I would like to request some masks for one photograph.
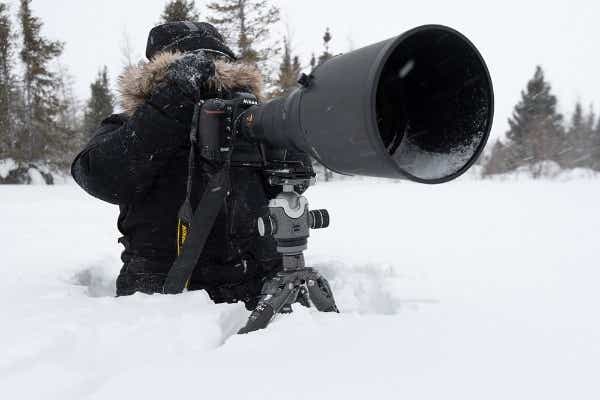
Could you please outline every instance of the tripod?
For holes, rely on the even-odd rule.
[[[310,229],[320,229],[329,227],[329,215],[327,210],[309,210],[307,199],[296,192],[294,188],[297,185],[309,186],[314,183],[314,179],[283,176],[274,171],[269,178],[269,184],[282,186],[284,191],[268,203],[268,214],[258,219],[259,235],[264,236],[272,236],[277,244],[277,251],[283,255],[283,269],[264,284],[261,293],[261,298],[256,308],[251,314],[245,326],[237,333],[244,334],[266,328],[275,316],[280,313],[292,313],[292,304],[299,303],[307,308],[313,305],[320,312],[339,312],[328,281],[315,269],[306,267],[303,251],[306,250]]]

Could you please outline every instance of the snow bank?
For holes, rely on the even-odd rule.
[[[538,179],[562,182],[581,180],[600,179],[600,172],[586,168],[564,169],[560,167],[556,162],[549,161],[540,162],[530,166],[524,166],[519,168],[515,171],[504,174],[495,175],[487,178],[498,181],[521,181],[538,180]]]
[[[17,168],[17,164],[14,160],[9,158],[10,159],[0,159],[0,178],[2,179],[6,179],[6,178],[9,174],[11,170],[13,170]]]
[[[76,186],[0,186],[0,241],[3,255],[0,284],[0,390],[7,399],[172,399],[185,397],[263,399],[339,398],[424,399],[596,399],[600,397],[596,374],[600,365],[600,323],[596,315],[600,303],[598,250],[600,185],[597,180],[568,182],[480,181],[463,180],[440,186],[345,181],[316,186],[307,192],[313,208],[329,207],[332,217],[331,229],[313,232],[306,261],[330,278],[342,315],[323,314],[297,307],[294,314],[277,319],[268,330],[240,337],[234,334],[249,315],[241,305],[213,305],[203,291],[175,296],[142,296],[114,299],[114,280],[120,266],[115,224],[117,209],[86,196]]]
[[[543,162],[528,166],[523,166],[514,171],[508,173],[489,176],[483,176],[484,168],[479,165],[474,165],[460,177],[461,181],[469,180],[473,181],[480,180],[505,181],[535,181],[542,180],[546,181],[565,182],[584,180],[596,180],[600,179],[600,172],[586,168],[564,169],[554,162]],[[354,176],[348,176],[337,174],[333,174],[333,182],[344,181],[350,181],[361,182],[365,181],[381,183],[398,183],[399,181],[389,179]],[[324,182],[320,168],[316,170],[319,175],[319,183]],[[435,170],[433,168],[430,172]]]
[[[45,164],[34,164],[32,163],[20,164],[9,158],[0,160],[0,184],[25,184],[36,185],[59,184],[66,184],[74,182],[68,173],[62,172]]]

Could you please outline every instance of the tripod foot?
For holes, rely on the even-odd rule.
[[[245,327],[240,330],[238,334],[245,334],[266,328],[274,317],[280,313],[290,313],[292,304],[297,302],[306,307],[310,307],[311,302],[319,312],[339,312],[337,307],[328,281],[315,270],[308,268],[292,271],[280,272],[272,279],[263,285],[262,296],[257,307],[251,314]]]
[[[299,291],[299,287],[294,283],[295,276],[283,273],[278,273],[275,277],[264,284],[262,290],[262,296],[256,308],[251,314],[245,327],[240,330],[237,334],[245,334],[262,329],[266,328],[276,314],[281,313],[286,307],[291,313],[291,305],[296,301]]]
[[[246,324],[243,328],[238,331],[238,334],[246,334],[262,329],[266,328],[275,314],[275,313],[271,305],[268,304],[261,301],[255,310],[251,314]]]
[[[309,273],[308,286],[309,297],[316,309],[322,312],[334,312],[339,313],[339,309],[337,308],[331,288],[327,280],[316,271],[313,270]]]

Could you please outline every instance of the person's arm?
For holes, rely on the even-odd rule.
[[[76,182],[90,194],[102,200],[116,204],[129,204],[140,200],[151,186],[156,175],[165,165],[177,149],[188,144],[189,125],[179,121],[171,115],[165,113],[147,100],[131,117],[120,115],[114,115],[104,120],[89,143],[73,162],[71,172]]]
[[[90,142],[75,159],[72,165],[71,172],[75,180],[82,188],[95,197],[114,204],[129,204],[141,200],[151,186],[158,172],[165,166],[176,150],[189,145],[189,134],[195,100],[199,97],[201,84],[214,73],[214,65],[205,59],[184,57],[170,66],[166,80],[155,87],[148,99],[139,106],[131,116],[123,115],[114,115],[103,121]],[[194,80],[188,79],[192,73]]]

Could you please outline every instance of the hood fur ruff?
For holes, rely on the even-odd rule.
[[[180,53],[173,53],[165,52],[158,55],[148,62],[141,62],[137,65],[126,68],[118,80],[118,91],[120,95],[120,102],[124,112],[130,115],[150,96],[154,87],[165,79],[169,66],[183,55]],[[211,90],[238,91],[249,91],[261,99],[262,93],[262,76],[257,67],[249,64],[235,62],[231,63],[222,61],[215,61],[215,75],[207,80],[207,89]]]

